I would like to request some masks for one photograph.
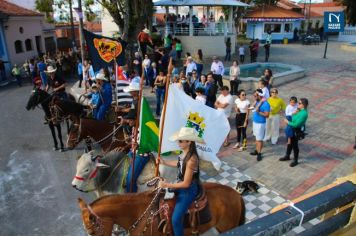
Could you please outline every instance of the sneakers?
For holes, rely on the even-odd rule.
[[[278,160],[281,161],[289,161],[290,159],[290,157],[286,156],[283,157]]]
[[[236,143],[233,147],[233,149],[241,148],[240,147],[240,143]]]
[[[249,154],[252,155],[254,156],[259,154],[258,153],[257,150],[255,150]]]
[[[290,167],[294,167],[298,165],[298,162],[296,161],[292,161],[294,162],[290,163]]]
[[[263,154],[259,153],[257,155],[257,161],[261,161],[262,159],[262,155]]]

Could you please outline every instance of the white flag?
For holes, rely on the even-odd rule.
[[[200,137],[204,138],[205,144],[196,143],[199,157],[207,161],[212,162],[213,166],[218,170],[220,169],[221,163],[220,159],[216,155],[230,130],[230,126],[228,120],[223,112],[214,109],[207,106],[185,94],[184,91],[179,88],[177,84],[172,84],[169,88],[164,129],[163,132],[162,148],[161,153],[165,152],[179,150],[178,143],[169,141],[169,138],[182,127],[190,127],[195,128],[198,132]]]

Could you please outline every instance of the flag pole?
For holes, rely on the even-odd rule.
[[[136,117],[134,133],[134,144],[138,143],[137,142],[138,136],[138,132],[140,117],[141,109],[141,105],[143,90],[143,76],[141,75],[140,83],[140,87],[138,101],[137,109],[136,113]],[[133,149],[132,168],[130,184],[130,191],[131,193],[133,189],[134,175],[134,165],[136,157],[136,155],[137,145],[133,145]]]
[[[172,60],[173,60],[171,56],[170,58],[166,80],[165,95],[164,102],[162,110],[161,121],[161,125],[159,131],[160,131],[159,138],[158,154],[156,162],[155,171],[155,175],[156,177],[159,176],[159,168],[161,157],[162,142],[163,138],[163,133],[165,122],[166,113],[166,109],[168,98],[168,93],[170,82],[170,78],[173,68]]]

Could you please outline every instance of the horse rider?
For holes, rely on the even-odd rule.
[[[172,218],[172,223],[173,231],[175,236],[184,236],[184,216],[189,207],[199,194],[200,185],[199,174],[199,158],[196,147],[196,142],[204,143],[203,139],[198,136],[198,132],[194,128],[182,127],[179,131],[172,136],[169,140],[174,142],[177,141],[178,145],[182,152],[178,157],[178,161],[170,161],[161,159],[161,163],[165,165],[178,168],[177,183],[169,183],[164,180],[159,182],[159,187],[172,189],[176,196],[176,204],[173,211]]]
[[[133,164],[133,160],[131,160],[131,164],[128,170],[126,181],[126,192],[137,192],[137,180],[145,166],[148,162],[150,158],[150,157],[148,153],[140,154],[137,153]],[[129,144],[131,148],[131,149],[128,154],[129,158],[133,158],[133,149],[138,150],[138,145],[135,141],[133,136],[135,127],[136,119],[136,111],[135,109],[131,109],[128,113],[127,115],[123,116],[124,131],[126,134],[126,132],[131,135],[131,141]],[[132,172],[132,164],[134,167],[134,171],[132,184],[131,186]]]
[[[122,108],[120,108],[116,111],[119,112],[128,113],[131,109],[135,109],[133,110],[137,111],[139,98],[140,85],[139,81],[135,80],[134,80],[129,84],[130,85],[126,87],[122,90],[126,93],[130,93],[130,94],[132,97],[133,98],[132,103],[130,107]]]
[[[44,71],[49,75],[49,79],[45,90],[48,92],[51,86],[53,93],[59,97],[64,100],[68,99],[68,96],[66,92],[65,91],[66,84],[65,80],[61,77],[60,77],[58,73],[56,73],[57,69],[50,65],[46,68],[48,69]]]
[[[97,113],[95,119],[100,120],[104,120],[106,114],[109,109],[110,109],[112,101],[112,87],[110,81],[110,74],[107,68],[104,68],[102,72],[98,73],[96,76],[96,82],[99,88],[100,98],[100,99],[97,105]]]

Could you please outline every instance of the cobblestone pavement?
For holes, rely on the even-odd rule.
[[[279,87],[279,96],[288,101],[290,96],[305,97],[309,99],[309,111],[310,115],[307,124],[307,137],[300,142],[300,165],[291,169],[287,163],[279,162],[278,158],[284,155],[286,141],[283,130],[284,126],[281,122],[280,138],[277,145],[267,143],[263,151],[264,160],[257,164],[256,158],[251,156],[246,152],[237,152],[231,147],[223,148],[219,154],[223,160],[236,167],[243,173],[273,189],[288,199],[292,199],[332,182],[338,177],[344,176],[350,173],[355,162],[353,146],[356,133],[356,113],[353,109],[356,105],[356,54],[340,50],[340,43],[330,42],[329,50],[330,59],[321,59],[323,45],[311,46],[294,45],[287,48],[281,45],[274,46],[274,51],[278,56],[272,56],[272,61],[278,61],[283,63],[300,65],[308,70],[305,78],[293,82]],[[248,151],[254,149],[251,127],[248,131]],[[231,122],[233,130],[235,125]],[[235,142],[233,137],[230,142]],[[294,55],[288,57],[285,55]],[[233,131],[233,135],[237,133]]]

